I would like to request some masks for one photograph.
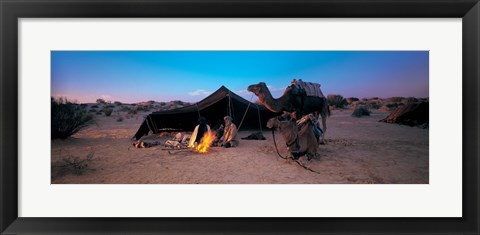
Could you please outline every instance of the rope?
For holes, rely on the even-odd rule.
[[[144,120],[147,124],[148,129],[149,127],[149,130],[154,131],[150,125],[148,119],[149,116],[147,116],[147,118],[146,116]]]
[[[149,114],[147,117],[148,118],[149,118],[152,124],[155,129],[154,133],[157,133],[158,129],[159,130],[157,126],[156,125],[156,124],[153,119]]]
[[[248,111],[249,107],[252,102],[249,102],[249,103],[246,109],[242,119],[240,123],[238,128],[236,129],[239,130],[240,130],[240,128],[242,125]],[[250,99],[251,100],[253,96],[253,94]]]
[[[281,156],[281,154],[279,152],[276,142],[274,131],[273,127],[272,130],[272,134],[274,143],[276,150],[277,153],[280,158],[287,160],[289,158]]]
[[[298,159],[294,161],[298,164],[296,165],[298,165],[305,169],[309,171],[317,174],[321,174],[321,173],[316,171],[312,169],[307,166],[303,165],[302,163],[298,161]],[[281,156],[281,154],[279,152],[276,142],[275,138],[274,129],[272,129],[272,134],[274,142],[274,143],[276,150],[277,153],[280,158],[287,160],[289,158]]]

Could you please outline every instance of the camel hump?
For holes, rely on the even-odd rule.
[[[296,81],[296,84],[303,88],[305,91],[307,96],[316,96],[324,98],[325,97],[322,92],[320,88],[321,85],[319,83],[307,82],[306,82],[299,80],[300,81]]]

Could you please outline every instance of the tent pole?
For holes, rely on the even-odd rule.
[[[229,116],[232,117],[231,110],[231,99],[230,92],[227,94],[229,98]]]
[[[261,133],[263,133],[262,127],[261,120],[260,110],[258,105],[256,105],[257,107],[259,121],[260,129]]]
[[[200,112],[198,107],[198,103],[199,102],[195,103],[197,110],[198,114],[198,118],[200,118],[201,114],[200,116]]]

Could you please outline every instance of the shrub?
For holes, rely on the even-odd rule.
[[[176,100],[172,102],[174,103],[174,104],[183,106],[184,104],[184,102],[179,100]]]
[[[119,117],[115,120],[118,122],[122,122],[123,121],[123,117]]]
[[[406,98],[405,102],[407,103],[414,102],[418,102],[419,100],[417,98],[413,97],[409,97],[407,98]]]
[[[122,104],[122,103],[118,101],[116,101],[113,103],[117,106],[123,105]]]
[[[346,101],[349,105],[350,104],[355,101],[359,101],[359,99],[355,97],[350,97],[346,99]]]
[[[338,95],[328,95],[327,98],[328,104],[337,108],[343,108],[346,103],[346,100],[342,97],[344,96]]]
[[[94,105],[90,107],[93,109],[94,108],[99,108],[99,106],[98,105]]]
[[[370,110],[368,110],[368,108],[362,105],[358,105],[355,109],[352,114],[352,116],[356,117],[369,116],[370,116]]]
[[[400,105],[396,103],[388,103],[390,104],[386,104],[385,106],[390,109],[396,108]]]
[[[94,152],[91,152],[83,159],[79,157],[67,156],[62,158],[63,163],[61,166],[57,166],[57,167],[61,167],[68,170],[72,171],[76,174],[79,175],[83,173],[88,167],[89,163],[93,161]]]
[[[110,116],[112,114],[113,110],[114,109],[109,108],[105,108],[104,110],[103,108],[103,112],[104,112],[106,116]]]
[[[375,100],[371,100],[367,102],[367,106],[371,109],[379,109],[381,107],[381,103],[379,101]]]
[[[104,99],[99,98],[99,99],[96,100],[96,103],[99,104],[105,104],[106,103]]]
[[[120,109],[120,111],[125,112],[129,112],[132,110],[130,108],[126,106],[122,106]]]
[[[143,105],[142,110],[145,111],[150,111],[152,107],[152,104],[148,103],[149,104]]]
[[[137,105],[135,109],[137,112],[145,111],[145,107],[140,105]]]
[[[403,102],[401,101],[405,98],[401,97],[391,97],[386,100],[390,103],[398,103]]]
[[[131,115],[137,114],[137,109],[132,109],[128,111],[128,114],[133,114]]]
[[[76,133],[82,129],[89,125],[93,118],[83,109],[77,104],[69,102],[66,98],[62,98],[56,101],[52,96],[51,101],[51,139],[58,139],[56,138],[64,139]]]

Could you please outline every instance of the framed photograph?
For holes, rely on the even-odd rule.
[[[135,234],[226,233],[271,233],[312,234],[359,233],[413,234],[450,233],[479,234],[478,176],[479,9],[478,1],[305,1],[161,1],[1,1],[2,58],[1,63],[1,212],[0,227],[2,234],[57,233],[122,233]]]

